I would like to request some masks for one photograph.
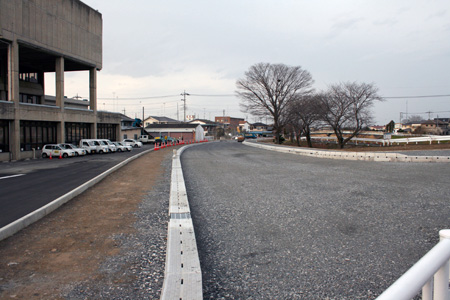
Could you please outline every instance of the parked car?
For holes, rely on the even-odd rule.
[[[127,144],[135,148],[142,147],[142,142],[137,141],[133,139],[124,139],[122,142],[122,143]]]
[[[107,139],[102,139],[98,140],[104,145],[106,145],[108,148],[109,152],[116,152],[117,150],[116,146],[109,140]]]
[[[151,135],[141,135],[138,140],[144,144],[147,143],[155,143],[155,138]]]
[[[58,157],[60,156],[64,158],[71,157],[75,156],[75,151],[70,149],[63,149],[60,145],[56,144],[46,144],[42,149],[42,157],[44,158],[51,157]]]
[[[130,145],[125,144],[121,142],[113,142],[113,143],[116,147],[118,152],[130,151],[132,150],[132,146]]]
[[[97,140],[91,139],[83,139],[81,140],[80,141],[80,146],[88,151],[91,151],[88,153],[105,153],[109,152],[109,150],[107,146],[102,144]]]
[[[83,148],[78,147],[72,144],[67,143],[58,144],[64,149],[67,149],[75,151],[75,156],[86,155],[87,153],[87,151]]]

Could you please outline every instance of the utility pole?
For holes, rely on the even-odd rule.
[[[191,94],[189,94],[184,91],[181,95],[184,97],[182,98],[184,99],[180,100],[184,102],[184,122],[186,122],[186,96],[189,95]]]

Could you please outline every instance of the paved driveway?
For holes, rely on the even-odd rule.
[[[437,242],[439,229],[450,228],[449,188],[450,168],[445,164],[359,162],[321,159],[272,152],[245,146],[233,141],[207,144],[186,150],[182,157],[182,161],[194,223],[202,268],[205,299],[309,299],[373,299],[383,291]]]

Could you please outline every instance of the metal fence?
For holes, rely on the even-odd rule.
[[[394,300],[411,299],[420,293],[422,289],[422,300],[450,300],[449,279],[450,242],[450,229],[440,230],[440,242],[434,247],[412,267],[391,286],[376,299],[379,300]]]

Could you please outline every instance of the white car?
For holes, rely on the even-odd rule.
[[[42,149],[42,156],[43,158],[52,157],[62,157],[64,158],[71,157],[75,156],[75,151],[73,150],[67,149],[63,149],[60,145],[54,144],[46,144]]]
[[[127,144],[135,148],[142,147],[142,142],[137,141],[133,139],[124,139],[122,142],[122,143],[127,145]]]
[[[84,139],[80,140],[80,146],[88,151],[88,153],[107,153],[109,152],[109,148],[105,145],[104,145],[97,140],[91,139]]]
[[[83,148],[78,147],[72,144],[67,143],[58,144],[64,149],[67,149],[75,151],[75,156],[86,155],[87,153],[87,151]]]
[[[116,147],[118,152],[130,151],[132,150],[132,146],[130,145],[125,144],[120,142],[112,142]]]
[[[108,147],[109,152],[116,152],[117,150],[116,146],[109,140],[107,139],[102,139],[98,140],[99,142]]]

